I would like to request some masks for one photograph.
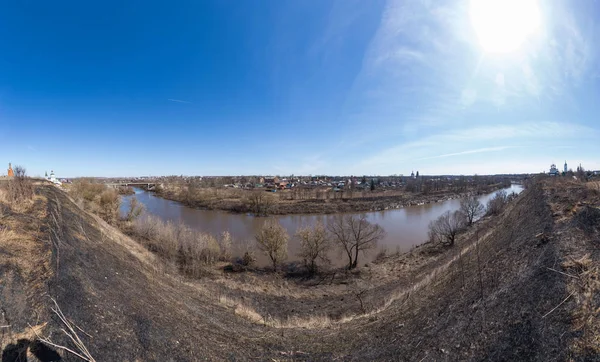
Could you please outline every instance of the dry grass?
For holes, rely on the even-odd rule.
[[[574,297],[576,306],[572,313],[574,317],[573,322],[573,330],[581,332],[581,337],[574,339],[572,347],[576,353],[584,355],[600,355],[600,301],[597,299],[600,294],[600,267],[591,259],[590,254],[586,254],[577,259],[573,259],[563,262],[562,266],[569,274],[578,277],[572,279],[569,285],[569,289]]]
[[[264,320],[264,318],[254,310],[252,308],[245,306],[244,305],[240,303],[235,306],[235,308],[234,313],[239,316],[248,320],[254,323],[262,323]]]
[[[327,316],[318,315],[305,317],[293,316],[287,318],[283,320],[262,315],[255,310],[255,309],[236,300],[225,296],[219,296],[219,303],[227,307],[234,309],[234,314],[256,324],[264,325],[272,328],[281,329],[299,328],[306,329],[319,329],[332,327],[335,323]]]
[[[170,222],[164,222],[156,217],[149,215],[135,221],[133,225],[133,233],[148,249],[168,261],[176,263],[184,274],[193,277],[199,277],[206,274],[205,266],[214,265],[217,261],[226,259],[231,252],[231,236],[227,233],[222,233],[220,239],[215,238],[212,234],[195,231],[182,223],[177,224]]]
[[[47,214],[46,209],[47,201],[43,196],[35,195],[29,200],[14,201],[7,197],[7,190],[0,186],[0,351],[10,343],[15,343],[19,340],[29,340],[35,338],[34,332],[42,329],[44,325],[38,324],[38,319],[45,315],[45,305],[41,295],[47,290],[47,283],[53,276],[50,265],[51,255],[49,244],[42,233],[41,228]],[[33,329],[27,327],[27,323],[36,324]]]

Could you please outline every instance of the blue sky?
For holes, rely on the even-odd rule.
[[[41,175],[53,168],[58,176],[287,174],[487,174],[544,171],[554,162],[561,166],[566,159],[573,168],[581,162],[588,169],[600,169],[600,68],[598,64],[599,4],[591,1],[507,0],[503,4],[515,3],[507,9],[494,9],[492,21],[475,12],[472,1],[18,1],[0,5],[0,159],[28,167],[29,175]],[[497,50],[519,36],[518,46]],[[521,8],[521,3],[530,1],[537,12]]]

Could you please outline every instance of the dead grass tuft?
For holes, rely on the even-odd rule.
[[[573,330],[581,333],[580,337],[575,339],[572,347],[576,353],[583,355],[598,355],[600,352],[600,301],[597,299],[600,294],[600,267],[591,259],[590,254],[586,254],[577,259],[572,259],[563,263],[562,266],[572,274],[577,274],[579,279],[571,279],[570,288],[575,298],[576,306],[573,312]]]
[[[250,321],[254,323],[263,323],[264,319],[262,316],[253,309],[240,303],[235,306],[235,314],[249,320]]]

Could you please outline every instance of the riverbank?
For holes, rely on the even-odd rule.
[[[275,193],[262,191],[220,189],[215,188],[196,190],[191,194],[179,188],[162,187],[154,191],[154,195],[169,200],[179,202],[189,207],[206,210],[219,210],[234,213],[256,213],[255,210],[260,210],[269,215],[316,214],[331,214],[353,212],[368,212],[398,209],[409,206],[422,205],[441,202],[473,195],[480,195],[493,192],[511,185],[506,183],[499,183],[465,190],[461,192],[451,191],[434,191],[427,193],[414,193],[392,190],[373,192],[357,192],[349,197],[334,197],[291,200],[289,190],[280,191]],[[256,193],[260,193],[260,201],[256,201],[257,197],[253,197]]]
[[[173,265],[75,204],[65,193],[50,184],[36,187],[35,196],[29,203],[9,204],[0,196],[2,205],[0,241],[0,272],[2,311],[0,349],[16,348],[17,340],[34,343],[39,338],[51,336],[54,343],[79,352],[53,310],[59,307],[89,352],[97,360],[253,360],[393,360],[401,356],[407,360],[594,360],[600,351],[598,343],[598,265],[600,254],[596,246],[600,230],[600,192],[581,183],[551,180],[528,189],[498,215],[480,220],[459,238],[453,248],[442,248],[425,245],[403,255],[389,255],[351,272],[336,271],[313,278],[269,273],[259,269],[232,273],[215,264],[200,278],[184,278]],[[72,358],[62,348],[59,352],[66,361]],[[117,335],[128,343],[114,343]]]

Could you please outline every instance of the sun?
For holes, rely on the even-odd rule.
[[[536,32],[540,25],[540,12],[536,0],[470,0],[470,17],[473,28],[481,46],[486,51],[492,53],[508,53],[517,50],[527,38]]]

